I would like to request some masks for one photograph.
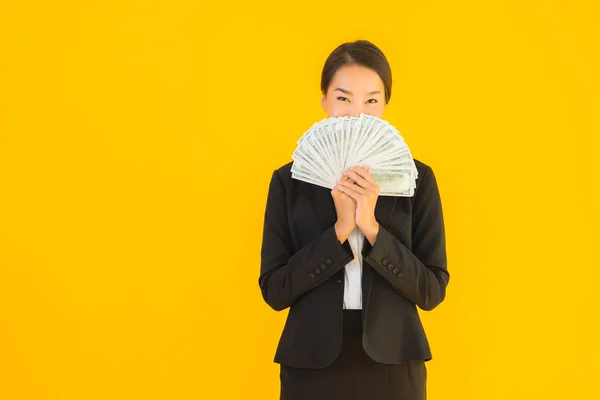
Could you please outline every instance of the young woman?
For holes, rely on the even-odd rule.
[[[265,302],[276,311],[290,309],[275,355],[275,362],[280,363],[281,400],[382,400],[393,399],[426,400],[426,361],[433,359],[417,309],[432,310],[444,300],[449,279],[447,268],[444,225],[441,202],[435,177],[431,167],[414,158],[418,173],[413,197],[379,196],[379,188],[366,167],[356,166],[347,169],[332,190],[291,178],[292,161],[274,171],[271,179],[265,212],[259,284]],[[361,40],[340,45],[329,55],[322,72],[322,107],[329,117],[369,115],[381,118],[390,99],[392,83],[390,65],[380,49],[368,41]]]

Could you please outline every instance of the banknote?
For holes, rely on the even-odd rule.
[[[378,169],[371,169],[370,174],[380,187],[380,195],[391,196],[412,196],[414,189],[411,185],[412,177],[412,170],[408,167],[403,169],[394,170]]]
[[[360,117],[330,117],[314,123],[297,141],[297,146],[293,153],[292,178],[308,183],[332,189],[344,170],[355,165],[369,166],[372,177],[379,184],[381,196],[398,196],[409,197],[414,195],[418,173],[414,160],[406,142],[397,129],[387,121],[370,115],[360,114]]]

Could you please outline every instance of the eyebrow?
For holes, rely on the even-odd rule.
[[[353,93],[348,90],[341,88],[340,89],[339,87],[334,90],[340,91],[345,94],[353,95]],[[379,94],[382,93],[378,90],[374,90],[376,91],[368,92],[369,95]]]

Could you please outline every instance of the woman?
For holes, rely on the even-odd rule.
[[[417,309],[432,310],[444,300],[449,278],[447,270],[444,225],[440,197],[433,170],[421,161],[413,159],[419,172],[413,197],[379,196],[379,188],[366,167],[354,166],[345,171],[332,190],[291,178],[291,162],[274,171],[270,183],[265,213],[259,283],[264,300],[276,311],[290,309],[276,352],[275,361],[280,364],[281,400],[426,399],[426,362],[432,359],[429,346]],[[329,117],[371,115],[381,119],[391,94],[391,70],[386,58],[379,48],[367,41],[361,40],[338,46],[326,60],[322,74],[322,107]]]

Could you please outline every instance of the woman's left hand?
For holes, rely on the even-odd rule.
[[[341,173],[351,179],[338,181],[337,186],[339,189],[357,201],[356,218],[356,224],[361,230],[373,245],[379,229],[379,225],[374,215],[376,203],[380,192],[380,186],[375,182],[370,173],[369,169],[358,166],[354,166]]]

